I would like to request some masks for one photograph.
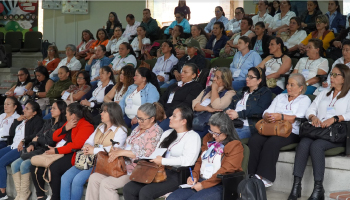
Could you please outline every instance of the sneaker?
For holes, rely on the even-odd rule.
[[[273,184],[274,183],[264,178],[260,179],[262,180],[265,186],[265,188],[271,187]]]
[[[4,200],[8,199],[8,197],[5,191],[5,193],[0,192],[0,200]]]

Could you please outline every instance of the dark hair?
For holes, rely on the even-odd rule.
[[[129,54],[134,55],[132,56],[136,57],[136,55],[131,45],[127,42],[124,42],[119,45],[126,45],[124,46],[128,49],[126,50],[129,50]]]
[[[313,38],[309,40],[308,43],[311,43],[309,42],[313,43],[313,46],[317,49],[318,47],[319,51],[319,54],[322,58],[324,54],[323,43],[323,41],[317,38]]]
[[[37,66],[39,67],[35,68],[34,72],[34,76],[36,72],[38,72],[45,76],[45,80],[49,79],[49,74],[47,69],[45,68],[47,67],[41,66]],[[36,81],[36,78],[35,79]]]
[[[24,83],[23,84],[23,85],[27,85],[27,83],[31,82],[31,79],[30,74],[27,68],[22,68],[18,71],[23,71],[26,76],[27,74],[27,77]],[[16,86],[21,86],[22,84],[19,80],[19,78],[18,78]]]
[[[116,13],[114,12],[110,12],[109,15],[112,14],[114,17],[114,22],[113,23],[115,27],[116,25],[121,23],[120,22]],[[108,19],[106,23],[107,25],[107,29],[109,30],[112,24],[109,20],[109,16],[108,15]]]
[[[255,25],[255,27],[258,26],[264,29],[265,29],[265,23],[261,21],[257,22]]]
[[[208,124],[214,126],[215,126],[221,130],[219,131],[227,136],[221,143],[224,145],[234,140],[240,140],[238,135],[235,129],[233,122],[225,112],[220,112],[213,114],[210,118]]]
[[[346,96],[350,89],[350,70],[348,66],[344,64],[337,64],[333,67],[339,69],[340,72],[342,77],[344,78],[344,82],[341,90],[339,95],[337,96],[337,100]],[[328,96],[334,91],[334,87],[327,93],[327,97]]]
[[[109,78],[113,83],[114,85],[116,83],[115,80],[113,72],[111,67],[108,66],[104,66],[99,69],[107,72],[107,73],[111,73],[111,76],[110,74]]]
[[[105,35],[105,40],[109,39],[108,33],[107,33],[106,29],[101,28],[99,29],[98,29],[96,33],[96,37],[98,41],[101,41],[99,37],[98,38],[98,33],[101,31],[103,31]]]
[[[192,129],[193,113],[192,109],[186,106],[180,106],[175,109],[179,109],[179,110],[181,114],[181,119],[185,119],[187,121],[186,126],[187,131],[193,130]],[[173,142],[177,139],[177,133],[175,129],[161,142],[162,143],[158,146],[161,148],[168,148],[171,144]]]
[[[183,12],[179,11],[178,11],[176,12],[175,13],[175,14],[179,14],[183,17],[185,17],[185,14]]]
[[[267,6],[268,6],[269,2],[265,0],[261,1]]]
[[[201,26],[197,25],[192,25],[192,27],[196,27],[200,32],[200,35],[205,35],[205,31],[204,30]]]
[[[135,19],[134,15],[132,14],[128,14],[127,16],[126,14],[126,18],[128,18],[132,20]]]
[[[275,40],[277,45],[280,44],[281,46],[281,48],[282,54],[286,54],[288,51],[287,46],[286,48],[283,41],[280,37],[272,36],[271,37],[269,41],[269,43],[273,40]]]
[[[336,11],[340,14],[341,14],[341,12],[339,2],[338,0],[330,0],[334,2],[337,7],[338,5],[338,7]]]
[[[68,79],[71,79],[71,73],[70,69],[66,66],[62,66],[58,69],[63,69],[67,72],[65,73],[69,73]]]
[[[268,7],[272,8],[271,9],[269,14],[272,16],[274,16],[276,11],[274,7],[273,6],[273,2],[270,2],[268,5]]]
[[[313,1],[310,2],[314,3],[317,7],[315,8],[315,12],[316,11],[320,10],[319,5],[317,0]]]
[[[167,40],[167,41],[162,42],[168,44],[169,47],[172,48],[170,53],[173,54],[176,58],[176,53],[175,48],[172,42],[171,42]]]
[[[146,8],[142,10],[145,11],[149,11],[147,12],[151,13],[150,9]]]
[[[23,110],[22,106],[18,100],[18,99],[13,96],[9,97],[7,97],[7,99],[11,99],[16,107],[15,112],[16,110],[17,114],[21,115],[23,114]]]
[[[57,106],[60,111],[60,115],[58,119],[58,123],[65,123],[67,121],[66,118],[66,110],[67,106],[66,102],[61,100],[57,100],[57,101],[53,103],[56,103]]]
[[[84,42],[83,34],[84,32],[88,34],[89,34],[91,40],[92,38],[94,41],[94,37],[90,30],[86,29],[82,31],[82,42],[83,40]],[[85,42],[89,42],[87,41],[85,41]]]
[[[179,25],[175,25],[174,28],[177,27],[179,28],[180,36],[178,37],[182,38],[185,38],[184,32],[184,28],[183,27]]]
[[[141,26],[136,27],[138,28],[142,28],[145,32],[146,30],[146,28],[145,27],[140,25]]]
[[[223,23],[224,22],[215,22],[214,25],[219,25],[220,29],[222,29],[222,35],[226,35],[225,27]]]
[[[101,47],[102,51],[105,52],[106,52],[106,46],[99,44],[101,45],[96,46],[99,47]]]
[[[222,7],[221,6],[217,6],[214,8],[217,8],[222,12],[224,13],[221,15],[225,16],[225,12],[224,12]]]
[[[249,50],[250,49],[254,48],[252,46],[251,39],[247,36],[241,36],[239,39],[244,41],[244,43],[249,43],[248,46]]]
[[[192,72],[196,74],[196,78],[198,76],[199,70],[198,66],[194,63],[187,63],[183,65],[186,66],[187,66],[191,68]]]
[[[295,20],[296,21],[298,26],[299,26],[298,30],[302,30],[302,26],[301,25],[302,21],[301,18],[297,17],[293,17],[289,20],[292,21],[290,20]]]
[[[122,88],[124,85],[124,91],[123,89],[122,94],[125,94],[126,90],[127,92],[128,87],[134,83],[134,79],[133,78],[135,75],[135,68],[131,65],[124,65],[126,66],[122,67],[120,71],[123,72],[124,72],[124,80],[126,80],[126,84],[125,86],[123,82],[120,82],[120,74],[117,78],[117,83],[115,85],[116,91],[119,92]]]
[[[248,70],[249,71],[247,72],[252,71],[257,78],[257,80],[261,79],[261,81],[259,85],[258,86],[257,90],[254,91],[256,91],[265,86],[266,86],[266,80],[265,69],[263,69],[259,67],[252,67]],[[242,92],[249,91],[249,87],[247,86],[245,86],[242,90]]]
[[[245,16],[245,12],[243,7],[237,7],[236,10],[239,9]]]
[[[342,43],[342,46],[346,45],[350,46],[350,40],[349,39],[345,39]]]
[[[114,32],[116,28],[119,28],[123,34],[123,30],[121,26],[115,26],[113,30]]]
[[[80,103],[74,102],[76,103],[72,103],[67,106],[67,111],[71,114],[75,114],[76,116],[79,120],[83,118],[91,124],[93,124],[93,119],[91,113],[88,108],[88,107],[80,105]]]
[[[180,5],[180,1],[183,1],[184,2],[184,6],[186,6],[186,0],[179,0],[178,4],[178,8]]]
[[[115,102],[104,102],[101,107],[102,111],[106,110],[108,112],[111,124],[116,126],[117,127],[124,127],[126,128],[127,126],[124,121],[123,118],[123,113],[121,108],[119,104]],[[105,126],[106,129],[106,124],[104,124]]]
[[[36,116],[37,115],[41,117],[42,117],[42,112],[40,108],[40,105],[36,102],[31,100],[27,102],[26,105],[29,104],[30,104],[33,112],[36,112]]]
[[[291,6],[291,4],[289,0],[283,0],[286,1],[289,6]],[[291,8],[290,9],[291,11]]]
[[[146,78],[146,82],[149,83],[153,84],[157,89],[157,91],[158,91],[160,95],[161,93],[158,81],[156,75],[149,69],[144,67],[140,67],[136,69],[136,70],[141,76]]]
[[[247,21],[249,26],[252,27],[253,25],[253,23],[252,19],[247,17],[243,17],[242,20],[246,20]]]
[[[88,71],[82,70],[78,72],[76,76],[78,78],[79,75],[82,74],[84,78],[85,82],[86,80],[86,85],[87,85],[91,86],[90,81],[90,76]],[[75,84],[78,86],[78,83]]]

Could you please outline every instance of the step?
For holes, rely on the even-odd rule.
[[[17,67],[21,68],[24,67],[29,68],[33,68],[37,66],[37,62],[41,60],[42,60],[42,56],[41,52],[17,52],[12,54],[12,66],[17,68]]]

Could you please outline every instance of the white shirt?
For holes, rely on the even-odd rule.
[[[295,69],[299,71],[297,72],[304,75],[306,81],[310,80],[312,78],[316,77],[318,70],[319,69],[320,69],[327,73],[329,69],[328,62],[328,60],[324,58],[320,57],[319,59],[315,60],[309,60],[309,58],[307,57],[302,57],[304,58],[300,58],[295,68]],[[317,87],[321,86],[319,82],[316,83],[311,86]]]
[[[235,111],[238,112],[244,110],[246,110],[246,107],[247,101],[249,97],[249,95],[252,93],[245,92],[243,98],[239,101],[238,102],[236,105],[236,107]],[[248,120],[246,119],[242,119],[240,117],[240,121],[241,120],[244,122],[244,126],[249,126]]]
[[[350,119],[350,92],[348,92],[346,96],[342,98],[339,99],[335,98],[333,100],[333,92],[334,94],[333,90],[330,95],[327,97],[327,93],[332,89],[329,89],[322,91],[315,99],[307,110],[306,115],[307,119],[312,114],[322,121],[326,120],[336,115],[338,116],[341,115],[343,116],[345,121],[349,121]],[[329,110],[330,107],[333,112]],[[338,97],[340,93],[340,91],[337,96]]]
[[[137,87],[130,95],[126,97],[126,101],[125,113],[129,119],[133,119],[137,114],[137,111],[138,109],[141,105],[142,104],[141,99],[141,93],[140,95],[141,90],[139,91],[137,91]]]
[[[164,82],[167,82],[169,79],[169,75],[166,75],[165,72],[170,72],[170,71],[174,65],[175,65],[178,63],[178,59],[172,54],[171,55],[167,60],[164,60],[164,55],[158,58],[157,61],[154,66],[152,70],[157,76],[159,75],[163,77],[164,77]]]
[[[68,59],[67,57],[61,60],[56,69],[50,74],[50,78],[51,78],[55,76],[57,76],[59,68],[62,66],[66,66],[72,71],[77,71],[81,69],[81,65],[80,61],[75,58],[75,56],[69,61],[71,62],[67,63],[67,59]]]
[[[264,17],[260,17],[259,13],[261,12],[258,12],[258,14],[252,17],[253,22],[253,26],[255,26],[257,22],[261,22],[260,21],[264,22],[265,26],[267,24],[271,24],[274,18],[266,12],[265,13],[263,16]]]
[[[136,21],[135,21],[133,25],[131,27],[128,23],[127,25],[124,32],[122,36],[123,37],[128,38],[126,39],[131,40],[131,38],[132,40],[131,35],[136,35],[137,33],[137,27],[140,26],[140,22]]]
[[[135,69],[137,65],[137,61],[134,55],[130,54],[129,54],[124,58],[123,58],[120,56],[115,57],[113,60],[111,64],[112,65],[112,69],[115,70],[119,70],[123,67],[128,64],[132,64],[134,67]]]
[[[20,117],[20,115],[15,111],[10,117],[6,118],[6,113],[1,114],[0,117],[0,137],[0,141],[5,141],[8,139],[2,138],[1,137],[4,136],[9,136],[9,130],[14,120]]]
[[[124,38],[123,36],[118,39],[109,40],[108,44],[106,46],[106,51],[110,52],[115,56],[117,56],[119,51],[119,47],[121,43],[125,42],[129,43],[129,41],[125,36]]]
[[[201,142],[201,138],[200,140],[199,134],[192,130],[189,130],[191,131],[181,133],[177,133],[177,139],[169,145],[168,150],[170,156],[167,158],[163,158],[162,161],[162,165],[171,166],[190,166],[194,165],[197,159],[200,152]],[[157,146],[158,148],[161,143],[173,130],[174,129],[169,129],[163,133],[159,142]]]
[[[86,50],[86,46],[87,44],[88,43],[93,39],[91,39],[87,42],[85,41],[83,43],[79,48],[79,52]]]
[[[266,113],[279,113],[289,115],[293,115],[299,118],[304,118],[307,110],[311,103],[311,101],[309,97],[305,95],[300,95],[295,99],[289,102],[288,99],[288,95],[287,93],[283,93],[276,96],[267,110],[264,111],[263,115]],[[292,125],[292,133],[299,135],[299,131],[300,123],[299,121],[295,121]]]
[[[27,91],[26,87],[25,89],[26,85],[21,85],[23,86],[16,86],[14,91],[14,95],[21,96],[22,96],[25,91]]]
[[[244,34],[243,35],[237,34],[236,36],[233,40],[233,45],[237,45],[240,37],[244,36],[248,36],[249,34],[254,33],[250,30],[249,30]]]
[[[124,146],[127,136],[127,128],[123,127],[120,127],[117,131],[114,136],[113,141],[119,142],[119,145],[114,145],[114,147],[118,147],[121,148]],[[85,144],[90,144],[88,145],[94,146],[95,144],[95,136],[98,128],[103,134],[104,134],[108,132],[108,130],[109,130],[113,131],[108,134],[110,134],[114,132],[118,127],[117,127],[114,125],[112,125],[105,133],[105,126],[104,124],[100,124],[95,130],[86,141]],[[94,150],[94,154],[96,154],[101,151],[105,151],[104,150],[103,148],[95,147]],[[109,147],[103,147],[105,148],[107,152],[109,152],[112,146],[107,146]]]
[[[225,26],[225,30],[228,31],[232,31],[233,33],[237,33],[241,31],[241,26],[240,28],[241,20],[240,20],[233,19],[229,21]]]
[[[94,65],[91,66],[91,71],[90,69],[91,73],[90,73],[91,75],[90,80],[92,80],[97,77],[99,76],[99,71],[101,66],[100,65],[101,60],[99,59],[98,58]]]
[[[295,46],[295,45],[299,45],[307,36],[307,35],[306,31],[302,30],[297,30],[285,43],[284,41],[284,45],[289,49]]]
[[[99,103],[102,103],[105,95],[105,91],[106,87],[110,85],[114,85],[112,81],[110,80],[108,84],[104,87],[103,88],[102,83],[100,80],[97,85],[99,86],[93,91],[92,96],[88,101],[91,102],[91,106],[89,107],[94,107],[95,104],[92,102],[91,101],[95,100]]]
[[[288,25],[289,27],[290,20],[291,18],[296,16],[296,14],[292,11],[288,11],[285,16],[281,19],[281,13],[279,13],[275,14],[275,15],[272,21],[269,26],[269,28],[275,29],[279,27],[284,25]]]
[[[116,91],[114,98],[115,103],[117,101],[123,100],[122,99],[126,92],[124,93],[123,94],[124,87],[125,89],[124,84],[118,93],[118,91]]]
[[[19,143],[24,139],[25,135],[25,120],[23,120],[22,123],[21,123],[16,127],[15,131],[15,135],[13,140],[13,144],[11,145],[11,149],[15,149],[18,148]]]
[[[137,52],[135,51],[139,51],[142,49],[139,49],[139,42],[138,37],[135,37],[132,42],[131,45],[133,49],[135,52],[137,58],[139,56],[139,52]],[[145,38],[142,39],[142,43],[143,45],[150,44],[151,44],[151,43],[150,39],[145,37]]]
[[[272,59],[268,60],[265,64],[266,71],[265,72],[266,76],[270,75],[271,74],[276,73],[278,71],[282,64],[282,57],[278,58],[274,58],[274,56]],[[285,78],[281,77],[277,79],[277,86],[284,90],[285,88]]]

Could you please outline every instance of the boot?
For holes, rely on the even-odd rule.
[[[315,181],[314,186],[313,192],[312,193],[308,200],[323,200],[325,199],[324,195],[325,191],[323,187],[323,183],[322,182],[324,181]]]
[[[296,200],[301,197],[301,182],[302,178],[297,176],[294,176],[294,180],[292,189],[290,195],[289,194],[288,200]]]
[[[30,198],[31,192],[29,186],[30,188],[30,173],[25,173],[27,174],[22,174],[21,177],[20,194],[20,200],[28,200],[29,196]]]
[[[13,200],[20,200],[20,196],[21,192],[20,194],[21,179],[21,174],[22,173],[18,172],[12,175],[16,191],[16,195],[17,194],[15,199]]]

